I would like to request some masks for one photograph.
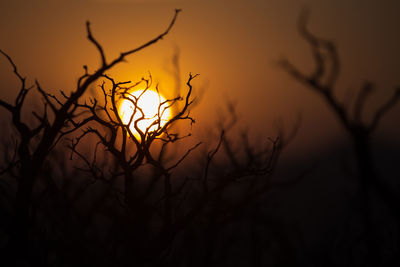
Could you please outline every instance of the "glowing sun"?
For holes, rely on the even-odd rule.
[[[126,125],[130,124],[129,128],[136,138],[141,137],[135,127],[135,123],[137,122],[137,128],[144,133],[146,132],[152,132],[164,126],[171,116],[171,111],[165,99],[162,95],[155,91],[149,89],[145,90],[138,90],[129,92],[129,99],[123,99],[119,106],[119,112],[122,122]]]

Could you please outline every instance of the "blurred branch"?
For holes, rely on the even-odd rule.
[[[354,117],[356,121],[360,121],[362,120],[361,116],[362,116],[363,109],[367,98],[372,93],[373,89],[373,84],[369,82],[366,82],[361,88],[360,92],[359,92],[355,101],[354,110]]]
[[[225,132],[226,131],[222,130],[220,135],[219,140],[215,149],[208,152],[207,156],[206,167],[205,165],[203,184],[204,190],[207,194],[208,192],[208,182],[209,168],[212,161],[214,157],[219,150],[223,141],[225,133]]]
[[[175,168],[184,161],[185,158],[194,150],[203,143],[201,142],[198,143],[192,147],[188,149],[184,155],[174,164],[166,169],[166,171],[169,171]]]
[[[378,124],[384,115],[394,107],[397,103],[400,97],[400,88],[397,88],[393,96],[374,113],[373,119],[368,129],[372,132],[373,131],[376,129]]]
[[[393,96],[385,103],[373,114],[371,123],[365,123],[362,119],[366,99],[371,95],[373,86],[372,83],[367,82],[361,88],[357,94],[352,112],[341,103],[334,94],[334,87],[339,75],[340,65],[339,58],[335,44],[331,41],[321,39],[317,37],[307,29],[307,25],[309,14],[308,12],[302,12],[298,22],[298,28],[301,35],[309,45],[311,49],[315,65],[313,73],[309,75],[303,73],[285,58],[280,63],[281,67],[292,77],[312,90],[322,98],[337,118],[351,139],[358,166],[359,178],[359,194],[363,218],[366,224],[368,235],[368,253],[372,255],[376,255],[383,252],[376,251],[376,245],[374,239],[379,234],[373,224],[373,215],[371,209],[371,192],[375,193],[385,204],[389,209],[392,216],[400,221],[400,215],[398,209],[399,197],[398,192],[379,178],[373,165],[373,158],[371,148],[371,135],[376,129],[378,124],[384,115],[396,105],[400,96],[400,89],[397,89]],[[377,258],[371,257],[372,261]]]
[[[315,64],[314,72],[310,75],[303,74],[302,72],[286,59],[280,60],[280,66],[287,71],[290,76],[302,83],[306,85],[323,98],[338,118],[346,130],[353,136],[357,130],[368,134],[373,132],[381,119],[389,110],[395,106],[400,95],[400,89],[395,92],[393,96],[374,113],[370,126],[362,122],[362,116],[364,105],[368,96],[372,93],[372,84],[368,82],[363,85],[357,96],[354,104],[353,117],[350,114],[333,94],[334,87],[340,71],[340,61],[335,44],[331,41],[322,39],[317,37],[308,30],[307,26],[309,15],[309,11],[303,11],[300,16],[298,23],[298,28],[301,35],[307,42],[311,48]],[[326,78],[327,82],[322,81]],[[323,52],[327,53],[326,57]]]

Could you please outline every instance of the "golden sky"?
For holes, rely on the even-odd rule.
[[[163,31],[173,15],[174,7],[183,9],[173,30],[163,41],[129,58],[127,63],[118,66],[111,74],[119,79],[137,80],[150,71],[163,90],[171,91],[174,87],[171,75],[173,54],[179,49],[182,80],[186,78],[189,72],[201,74],[194,83],[196,87],[205,89],[205,93],[194,114],[198,121],[197,128],[203,130],[215,124],[215,114],[224,108],[227,99],[237,102],[238,111],[242,125],[250,128],[253,133],[274,135],[273,121],[277,118],[282,118],[289,129],[301,111],[303,124],[296,143],[300,147],[329,142],[341,133],[332,115],[316,95],[290,79],[275,63],[285,55],[305,71],[310,71],[312,64],[310,50],[296,31],[296,22],[301,8],[306,4],[311,10],[310,29],[320,36],[335,40],[338,46],[342,64],[342,75],[339,83],[338,94],[344,99],[352,91],[357,90],[365,80],[375,81],[379,89],[369,102],[371,110],[391,95],[396,85],[400,85],[400,37],[398,29],[400,1],[322,0],[297,1],[293,0],[201,0],[81,0],[0,0],[0,48],[12,56],[20,69],[32,82],[36,77],[47,90],[55,92],[59,89],[71,90],[82,71],[82,65],[87,64],[93,71],[99,62],[95,48],[86,40],[85,21],[91,20],[93,34],[104,47],[109,59],[123,51],[138,46]],[[0,59],[1,96],[9,100],[13,93],[15,80],[5,60]],[[400,129],[394,123],[400,114],[400,105],[385,118],[378,134],[384,134],[399,139]]]

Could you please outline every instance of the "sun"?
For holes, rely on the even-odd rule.
[[[123,99],[119,106],[119,114],[123,124],[127,125],[130,124],[129,128],[136,138],[141,138],[138,132],[135,128],[135,123],[137,120],[137,126],[141,132],[153,132],[166,124],[171,117],[171,111],[165,98],[160,93],[150,89],[146,90],[138,90],[129,92],[129,99]],[[135,102],[138,108],[135,109]],[[153,126],[153,122],[157,122]]]

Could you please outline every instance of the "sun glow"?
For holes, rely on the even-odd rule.
[[[135,127],[135,123],[137,123],[137,128],[144,133],[146,132],[153,132],[162,127],[167,123],[171,116],[171,110],[168,106],[168,104],[163,96],[157,92],[149,89],[145,90],[140,90],[129,92],[129,99],[123,99],[119,107],[119,112],[122,122],[126,125],[130,124],[129,128],[136,138],[141,138]]]

